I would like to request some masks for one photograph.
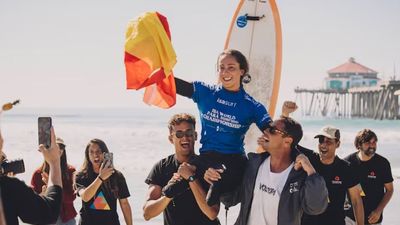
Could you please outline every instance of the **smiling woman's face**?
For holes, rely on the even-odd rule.
[[[218,68],[219,78],[224,88],[230,91],[237,91],[240,89],[241,77],[244,73],[244,70],[240,69],[240,65],[236,58],[231,55],[227,54],[226,54],[219,56],[218,64]]]

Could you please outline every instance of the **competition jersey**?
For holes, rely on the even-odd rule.
[[[352,167],[355,167],[359,178],[362,189],[364,194],[362,196],[363,203],[365,215],[365,221],[368,221],[368,217],[371,212],[376,208],[382,199],[384,195],[384,184],[393,182],[390,164],[388,160],[376,153],[370,160],[366,161],[361,161],[358,156],[356,151],[355,153],[351,154],[344,159],[348,160],[351,163]],[[354,219],[352,209],[347,211],[348,216]],[[383,216],[383,212],[380,218],[377,223],[381,223]]]
[[[354,174],[354,170],[350,166],[349,162],[343,160],[336,156],[333,163],[328,165],[323,164],[319,159],[319,157],[310,157],[310,160],[316,171],[324,178],[329,195],[329,200],[328,207],[325,212],[319,215],[313,216],[304,214],[302,221],[302,225],[317,225],[321,224],[328,225],[345,225],[345,213],[343,207],[347,190],[348,189],[358,184],[359,182],[358,178]]]
[[[201,143],[200,153],[212,150],[225,154],[244,154],[244,137],[249,128],[252,123],[256,123],[260,130],[265,129],[272,120],[264,106],[255,100],[242,88],[237,92],[232,92],[225,89],[220,85],[208,85],[202,82],[193,82],[194,92],[192,98],[197,105],[199,110],[202,127],[200,144]]]

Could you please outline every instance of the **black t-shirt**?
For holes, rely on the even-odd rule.
[[[329,202],[328,207],[325,212],[321,214],[316,216],[312,216],[304,214],[302,222],[303,225],[344,225],[345,212],[343,207],[347,190],[356,185],[360,183],[357,177],[352,175],[352,169],[347,161],[343,160],[336,156],[333,163],[329,165],[323,164],[320,160],[316,158],[309,158],[315,169],[324,179],[328,190],[329,196]]]
[[[164,219],[164,225],[218,225],[220,224],[218,219],[213,221],[209,220],[207,216],[203,214],[198,205],[193,194],[190,189],[188,184],[188,189],[183,193],[175,197],[169,204],[163,213]],[[179,164],[174,155],[171,155],[161,160],[153,166],[153,167],[145,181],[145,183],[149,184],[157,185],[161,187],[164,187],[172,177],[174,173],[178,170]]]
[[[393,179],[390,164],[388,160],[376,153],[370,160],[366,161],[361,161],[357,155],[358,151],[354,153],[349,155],[345,159],[349,161],[356,170],[364,193],[362,196],[363,203],[365,216],[365,221],[368,221],[368,217],[372,211],[376,208],[382,199],[385,193],[384,184],[393,182]],[[353,211],[352,210],[347,210],[346,215],[353,219],[354,219]],[[383,217],[383,213],[378,221],[378,223],[382,221]]]
[[[47,190],[45,196],[42,196],[35,193],[32,188],[28,187],[25,183],[17,179],[4,176],[0,177],[0,186],[1,196],[5,218],[8,225],[19,225],[18,216],[24,223],[35,224],[49,224],[57,219],[60,211],[62,195],[62,189],[58,186],[50,186]]]
[[[117,199],[121,199],[128,198],[130,195],[124,176],[120,172],[115,170],[115,173],[106,180],[112,180],[116,181],[116,185],[111,191],[109,187],[106,187],[108,184],[104,182],[96,192],[96,193],[90,201],[86,202],[82,201],[82,207],[80,213],[81,218],[80,223],[82,225],[109,225],[111,224],[116,225],[120,224],[119,221],[117,211]],[[87,187],[95,180],[98,174],[89,175],[85,175],[82,173],[78,173],[76,176],[76,184],[78,191]]]

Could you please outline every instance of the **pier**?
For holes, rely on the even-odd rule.
[[[377,76],[378,72],[356,62],[352,56],[348,61],[334,68],[327,71],[328,77],[324,77],[325,83],[325,88],[317,89],[295,88],[296,98],[296,102],[300,105],[301,111],[304,116],[322,117],[353,118],[370,118],[380,120],[386,119],[393,120],[400,119],[399,108],[400,80],[395,80],[395,75],[391,81],[382,81]]]
[[[296,97],[296,101],[299,105],[303,116],[320,116],[327,117],[325,116],[340,118],[370,118],[378,120],[396,120],[400,119],[399,101],[400,89],[400,80],[393,80],[379,83],[379,85],[370,87],[358,87],[350,88],[347,90],[325,89],[309,89],[297,88],[295,89]]]

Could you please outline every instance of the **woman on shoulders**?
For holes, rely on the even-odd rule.
[[[220,193],[228,192],[236,188],[240,184],[247,159],[245,155],[244,144],[245,135],[251,124],[255,123],[261,131],[267,129],[272,120],[265,107],[246,92],[242,84],[250,82],[249,67],[247,59],[240,51],[229,49],[224,51],[218,56],[217,67],[220,82],[218,84],[210,85],[197,81],[190,83],[177,78],[175,80],[177,93],[192,99],[197,105],[200,115],[200,119],[202,126],[200,144],[200,160],[191,163],[197,166],[197,170],[196,175],[201,178],[205,170],[209,167],[225,169],[222,180],[217,184],[212,185],[208,191],[207,200],[207,204],[211,206],[218,203]],[[177,193],[172,184],[170,188],[167,186],[164,190],[166,193],[171,192]]]

